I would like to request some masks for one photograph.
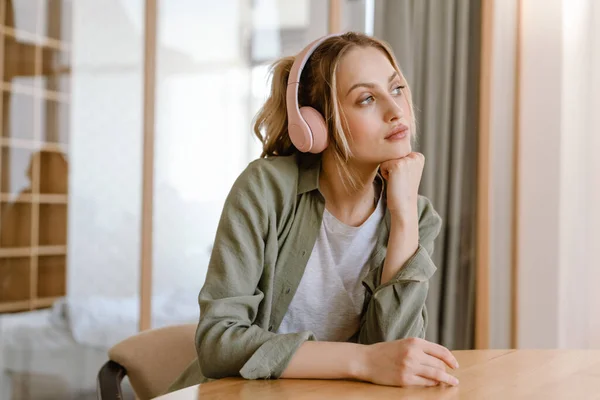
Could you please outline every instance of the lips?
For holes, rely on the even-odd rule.
[[[391,139],[389,140],[397,139],[401,139],[405,137],[408,133],[408,128],[405,124],[400,124],[389,133],[385,138],[386,139]]]

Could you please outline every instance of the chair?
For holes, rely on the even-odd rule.
[[[140,399],[149,399],[163,394],[171,384],[197,356],[194,337],[197,324],[192,324],[171,326],[145,331],[126,339],[112,347],[108,353],[109,359],[99,371],[97,381],[97,392],[99,400],[113,400],[122,399],[121,383],[126,374],[136,395]]]

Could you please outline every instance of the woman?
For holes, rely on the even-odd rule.
[[[441,220],[427,199],[417,194],[425,158],[412,150],[415,127],[410,91],[388,45],[363,34],[349,33],[321,38],[311,44],[297,56],[284,58],[274,64],[271,94],[257,116],[254,131],[263,143],[262,157],[250,164],[234,183],[223,209],[204,286],[199,295],[201,314],[196,336],[198,358],[172,386],[172,390],[213,379],[237,375],[249,379],[280,378],[355,379],[393,386],[457,384],[457,380],[445,371],[459,366],[451,353],[442,346],[423,340],[427,322],[426,301],[429,279],[436,270],[431,258],[433,243],[440,230]]]

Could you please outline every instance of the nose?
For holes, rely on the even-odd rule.
[[[404,116],[404,111],[402,107],[398,103],[394,97],[388,95],[387,102],[387,107],[385,117],[386,122],[393,122],[400,119]]]

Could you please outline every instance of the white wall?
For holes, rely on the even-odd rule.
[[[590,142],[588,148],[588,166],[593,175],[589,185],[589,203],[595,206],[589,212],[590,223],[588,225],[588,242],[593,264],[591,270],[595,272],[595,277],[587,281],[589,292],[593,294],[590,300],[590,307],[592,311],[592,316],[588,321],[588,328],[591,333],[589,343],[592,348],[600,348],[600,320],[597,316],[600,312],[600,292],[597,285],[600,280],[599,272],[600,268],[598,254],[592,252],[600,242],[600,205],[600,169],[600,158],[597,153],[600,148],[600,112],[596,112],[600,109],[600,6],[597,1],[593,3],[592,15],[593,15],[592,31],[590,40],[591,44],[592,74],[590,85],[593,94],[590,100]],[[593,311],[597,312],[594,317]]]
[[[520,151],[518,274],[518,346],[522,348],[587,348],[600,346],[600,294],[596,287],[600,279],[600,265],[592,246],[600,243],[598,232],[600,203],[597,192],[600,180],[597,156],[599,130],[597,113],[600,92],[598,84],[600,65],[598,61],[598,3],[592,0],[528,0],[523,3],[523,48],[521,68]]]
[[[522,2],[522,37],[521,84],[519,181],[518,250],[518,343],[520,347],[554,347],[558,343],[559,267],[559,232],[560,214],[559,210],[561,166],[560,161],[561,150],[562,90],[562,0],[534,0]]]
[[[560,312],[559,347],[600,347],[600,309],[598,300],[600,296],[597,285],[600,280],[600,263],[594,249],[600,242],[597,232],[600,203],[594,200],[594,192],[600,185],[600,170],[596,159],[600,150],[598,138],[600,131],[597,114],[600,97],[598,82],[600,75],[600,65],[597,58],[600,51],[600,31],[597,27],[600,22],[598,15],[600,4],[592,0],[572,0],[563,3],[563,64],[562,129],[561,224],[560,233],[561,237]]]

